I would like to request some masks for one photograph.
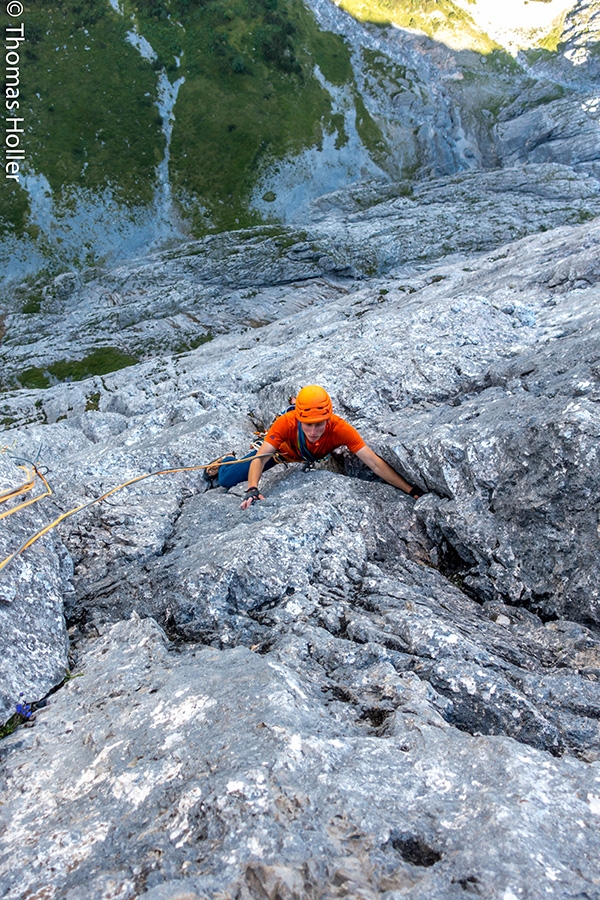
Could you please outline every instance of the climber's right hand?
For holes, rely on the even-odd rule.
[[[254,503],[261,500],[265,499],[263,495],[259,491],[258,487],[251,487],[246,490],[244,495],[244,499],[240,507],[240,508],[244,510],[250,507]]]

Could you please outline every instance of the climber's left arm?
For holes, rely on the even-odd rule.
[[[410,484],[368,446],[365,446],[356,452],[356,456],[378,476],[388,483],[397,488],[412,496],[416,494],[421,495],[421,491]]]

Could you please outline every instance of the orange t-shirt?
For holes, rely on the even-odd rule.
[[[332,415],[328,421],[323,435],[316,443],[310,443],[306,440],[307,449],[317,459],[324,459],[332,450],[345,445],[354,453],[366,446],[360,434],[340,416]],[[298,423],[295,411],[291,410],[278,417],[267,432],[265,441],[276,448],[288,461],[303,461],[298,445],[297,431]]]

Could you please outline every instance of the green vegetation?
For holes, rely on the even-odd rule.
[[[42,389],[50,386],[50,381],[44,370],[38,367],[29,367],[21,372],[18,377],[18,381],[22,387],[34,389]]]
[[[393,61],[383,53],[366,48],[361,48],[362,57],[370,72],[377,80],[380,86],[383,87],[390,83],[396,86],[400,89],[405,89],[413,86],[412,82],[407,81],[407,71],[405,67]]]
[[[575,213],[574,218],[574,222],[577,224],[582,224],[595,218],[596,217],[594,213],[586,209],[580,209]]]
[[[20,726],[32,718],[33,712],[33,706],[23,701],[15,704],[15,712],[7,722],[0,726],[0,739],[4,738],[16,730]]]
[[[210,331],[191,340],[181,342],[181,344],[172,351],[176,354],[180,354],[189,352],[208,342],[213,341],[213,335]]]
[[[2,206],[0,210],[0,236],[8,234],[22,235],[27,232],[27,218],[29,207],[28,199],[26,193],[18,186],[14,182],[5,182],[2,187],[3,191]]]
[[[18,375],[18,381],[23,388],[40,389],[48,387],[53,383],[67,381],[78,381],[92,376],[107,374],[135,364],[139,361],[136,357],[126,354],[114,347],[98,347],[82,360],[60,360],[44,368],[38,367],[31,367],[24,370]]]
[[[539,47],[544,50],[554,53],[558,51],[564,28],[564,22],[562,19],[546,37],[539,42]]]
[[[353,81],[349,50],[340,36],[321,31],[301,0],[122,0],[124,15],[119,15],[106,0],[32,0],[28,5],[26,67],[19,100],[27,129],[25,137],[29,165],[48,179],[56,203],[68,213],[81,189],[97,196],[107,190],[117,201],[133,209],[151,203],[156,189],[156,167],[164,157],[165,139],[157,107],[159,75],[164,71],[172,84],[180,77],[185,79],[178,96],[171,145],[170,174],[175,197],[195,234],[254,224],[261,220],[247,209],[250,192],[262,165],[321,142],[324,132],[333,132],[337,123],[332,120],[330,98],[313,73],[317,63],[328,82],[339,86]],[[28,231],[28,196],[21,187],[9,187],[0,219],[0,231],[23,234]],[[144,59],[126,37],[134,31],[149,42],[157,59]],[[26,303],[27,313],[39,310],[35,301]]]
[[[21,311],[25,314],[35,314],[40,312],[41,306],[43,299],[43,290],[40,286],[29,291],[26,301],[22,307]]]
[[[135,364],[139,361],[136,357],[124,353],[115,347],[99,347],[81,360],[61,360],[48,366],[48,373],[58,381],[78,381],[96,375],[104,375]]]
[[[23,306],[21,311],[25,314],[35,314],[39,312],[41,307],[41,299],[30,298]]]
[[[339,36],[319,31],[313,19],[300,0],[222,0],[218,3],[186,4],[179,0],[177,14],[183,26],[184,56],[182,66],[186,80],[179,92],[171,149],[172,154],[171,175],[174,191],[197,234],[214,226],[220,229],[245,227],[259,222],[258,216],[247,211],[250,192],[263,165],[321,142],[324,131],[332,132],[337,124],[332,117],[330,97],[312,73],[316,64],[330,83],[340,85],[352,80],[349,50]]]
[[[65,677],[61,685],[61,686],[77,678],[84,677],[84,673],[82,672],[73,673],[71,670],[65,670]]]
[[[0,726],[0,740],[6,737],[12,733],[22,724],[27,720],[22,715],[14,714],[7,722]]]
[[[500,47],[481,31],[470,15],[450,0],[340,0],[339,5],[360,21],[383,25],[394,25],[419,31],[437,40],[447,43],[457,49],[471,49],[481,53],[488,53]]]
[[[514,75],[522,72],[521,67],[512,55],[501,48],[496,48],[488,53],[485,58],[487,64],[487,68],[499,74],[510,74]]]
[[[94,392],[87,396],[86,401],[85,411],[99,411],[99,405],[101,394],[98,390],[98,392]]]
[[[54,193],[68,204],[70,187],[87,188],[97,193],[109,188],[120,202],[131,204],[150,201],[153,195],[156,166],[164,154],[164,138],[155,104],[157,81],[153,68],[125,38],[132,22],[114,12],[105,0],[52,0],[31,0],[27,9],[27,44],[26,75],[22,81],[21,102],[28,132],[26,138],[28,160],[36,171],[45,174]]]
[[[359,93],[356,90],[354,96],[357,115],[356,116],[356,128],[363,144],[368,149],[375,160],[381,164],[385,165],[385,153],[387,146],[383,135],[379,127],[369,114]]]
[[[317,29],[311,21],[307,20],[307,28],[310,39],[310,51],[313,63],[317,63],[328,82],[337,86],[351,83],[354,78],[349,49],[341,36],[328,32],[323,32]]]
[[[538,62],[549,62],[555,55],[552,51],[544,49],[528,49],[523,51],[522,51],[529,65],[534,65]]]

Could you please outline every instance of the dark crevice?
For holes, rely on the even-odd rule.
[[[269,615],[269,609],[264,611],[258,610],[248,610],[246,613],[249,619],[264,627],[271,628],[275,627],[278,623],[277,618]]]
[[[438,683],[437,679],[428,677],[423,671],[418,671],[419,676],[428,681],[437,693],[451,701],[451,705],[448,709],[440,710],[441,715],[451,725],[461,731],[475,737],[482,735],[504,736],[512,738],[520,743],[545,751],[556,757],[562,756],[566,749],[563,738],[558,729],[539,712],[535,721],[530,714],[511,722],[508,709],[503,716],[502,710],[487,706],[473,698],[463,702],[446,686]]]
[[[333,699],[340,702],[356,704],[357,699],[348,689],[336,684],[330,684],[321,686],[321,690],[324,694],[328,694]]]
[[[478,382],[468,381],[461,385],[456,393],[448,397],[446,401],[449,406],[456,407],[489,389],[498,383],[492,378],[490,373],[486,373],[482,381]]]
[[[413,865],[423,867],[431,867],[442,859],[442,854],[433,848],[423,839],[417,836],[406,833],[393,832],[390,836],[389,842],[393,848],[399,853],[403,860]]]
[[[380,607],[371,600],[368,595],[358,592],[352,597],[352,605],[371,613],[379,613]]]
[[[435,566],[442,575],[469,597],[477,602],[481,603],[490,598],[469,584],[466,580],[467,576],[473,572],[473,563],[467,563],[457,550],[447,539],[443,538],[436,546],[437,554],[437,565]]]
[[[395,713],[393,709],[389,709],[378,707],[363,707],[359,719],[369,725],[373,734],[380,737],[391,733],[391,727],[393,723]]]
[[[182,649],[191,644],[198,644],[204,646],[218,646],[220,643],[220,638],[218,632],[207,629],[199,629],[191,635],[178,626],[173,620],[165,620],[157,622],[163,629],[174,650]]]
[[[550,622],[559,620],[560,616],[549,609],[552,599],[552,595],[548,593],[540,593],[531,591],[531,599],[524,607],[539,617],[543,624]]]

